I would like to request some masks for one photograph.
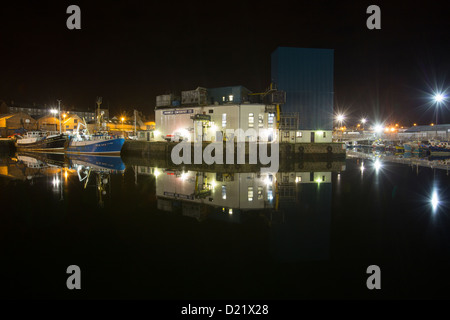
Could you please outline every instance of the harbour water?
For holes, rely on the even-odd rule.
[[[450,220],[449,197],[450,177],[447,170],[392,162],[355,155],[330,166],[304,162],[292,171],[283,171],[272,175],[241,171],[182,168],[168,168],[146,165],[146,160],[124,160],[117,158],[30,154],[3,154],[0,160],[0,261],[1,298],[121,298],[154,299],[309,299],[450,298]],[[66,268],[75,264],[81,268],[81,290],[68,290]],[[369,290],[366,285],[369,265],[378,265],[381,271],[381,290]]]

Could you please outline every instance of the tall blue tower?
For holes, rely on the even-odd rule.
[[[299,115],[299,130],[333,130],[333,99],[334,91],[333,87],[334,49],[316,49],[283,47],[279,47],[271,54],[271,73],[272,79],[276,84],[278,89],[286,92],[286,102],[282,107],[282,112],[292,113],[296,111]]]

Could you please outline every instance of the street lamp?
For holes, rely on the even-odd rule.
[[[125,119],[124,117],[121,117],[122,124],[122,128],[123,134],[124,136],[124,132],[123,123]]]
[[[342,124],[345,119],[345,116],[342,114],[338,114],[336,117],[337,122],[338,120],[339,126],[340,127],[342,127]],[[341,131],[342,133],[342,138],[343,136],[343,130]]]
[[[365,124],[367,121],[367,119],[366,118],[362,118],[361,121],[363,129],[364,131]]]
[[[446,97],[441,93],[438,93],[434,95],[433,99],[436,104],[436,126],[438,123],[438,108],[441,102],[445,102],[444,101]]]

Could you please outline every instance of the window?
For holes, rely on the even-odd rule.
[[[225,101],[225,97],[224,95],[222,101],[226,102]]]
[[[301,131],[297,131],[296,133],[296,137],[299,138],[303,137],[302,136],[302,132]]]
[[[215,111],[213,109],[209,109],[209,113],[213,113]]]
[[[301,176],[297,176],[295,182],[297,183],[302,181],[302,177]]]
[[[249,113],[248,127],[251,128],[255,127],[254,126],[254,115],[253,113]]]
[[[263,198],[263,188],[262,186],[258,186],[258,193],[257,197],[258,195],[258,200],[262,200]]]
[[[326,132],[323,132],[323,138],[326,138]]]
[[[78,123],[78,120],[76,119],[74,119],[74,123]]]
[[[268,116],[268,126],[269,128],[273,128],[274,120],[274,113],[269,113]]]
[[[222,199],[226,200],[226,186],[222,186]]]
[[[289,137],[289,131],[285,131],[284,133],[284,137],[287,138]]]
[[[77,129],[77,126],[73,126],[74,129]]]
[[[258,127],[261,128],[263,127],[264,123],[264,116],[263,114],[259,114],[258,121]]]
[[[224,114],[226,113],[222,114],[222,126],[223,128],[226,127],[227,120],[226,119],[226,114]]]
[[[66,129],[69,129],[69,125],[66,125]]]
[[[325,176],[322,176],[322,181],[324,182],[326,180]]]
[[[233,95],[229,95],[229,101],[233,101]]]
[[[253,201],[253,187],[248,187],[248,201]]]

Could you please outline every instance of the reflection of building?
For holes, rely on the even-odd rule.
[[[223,211],[232,214],[238,212],[257,210],[270,210],[277,209],[277,204],[281,201],[287,201],[295,196],[298,185],[304,184],[316,186],[331,183],[331,172],[279,172],[275,175],[270,174],[229,172],[231,173],[186,171],[162,169],[152,167],[136,166],[135,169],[138,175],[154,175],[156,179],[156,195],[158,199],[158,204],[161,210],[170,211],[174,210],[174,201],[218,208]],[[193,209],[191,205],[190,210],[191,214]]]

